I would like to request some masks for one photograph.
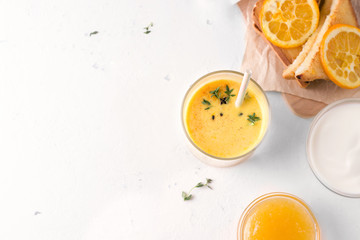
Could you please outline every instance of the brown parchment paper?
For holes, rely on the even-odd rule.
[[[320,80],[313,81],[307,88],[301,88],[295,80],[287,80],[282,77],[282,73],[285,68],[283,64],[278,58],[275,53],[262,37],[254,30],[253,24],[251,18],[252,14],[252,10],[257,0],[241,0],[237,3],[244,16],[247,28],[246,33],[246,47],[242,64],[241,71],[248,69],[252,70],[253,74],[252,78],[256,80],[265,91],[276,91],[290,94],[304,98],[322,102],[328,104],[343,98],[360,97],[360,87],[356,89],[342,89],[330,81]],[[360,19],[360,0],[352,0],[353,7],[356,12],[358,23]]]

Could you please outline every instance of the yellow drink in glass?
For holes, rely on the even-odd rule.
[[[232,71],[218,71],[204,76],[197,81],[190,89],[186,95],[183,104],[182,117],[184,129],[192,151],[198,158],[209,164],[216,166],[229,166],[234,165],[248,158],[262,140],[266,132],[269,122],[270,117],[268,101],[264,93],[260,87],[255,81],[251,80],[248,86],[246,96],[242,105],[238,108],[235,107],[235,100],[240,87],[243,75],[240,73]]]

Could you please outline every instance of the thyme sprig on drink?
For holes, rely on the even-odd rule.
[[[211,189],[213,188],[209,185],[213,180],[211,179],[206,178],[206,183],[201,182],[200,181],[197,185],[190,189],[191,190],[187,192],[183,191],[182,194],[182,196],[184,201],[187,201],[192,199],[192,193],[191,195],[192,190],[196,188],[207,187]]]
[[[234,97],[235,95],[236,94],[232,94],[232,93],[234,89],[230,89],[228,85],[226,85],[226,89],[225,94],[227,94],[226,101],[227,102],[229,102],[230,98],[230,97]]]
[[[210,102],[205,99],[203,99],[202,104],[209,106],[205,108],[205,110],[209,110],[212,106]]]
[[[253,115],[248,115],[248,119],[247,119],[250,123],[250,125],[255,125],[256,120],[257,121],[260,121],[261,120],[260,117],[256,116],[256,113],[251,114]]]
[[[221,93],[219,93],[220,87],[218,87],[214,90],[209,92],[212,94],[211,97],[215,96],[217,99],[220,99],[221,95]]]
[[[216,89],[209,92],[211,94],[210,98],[214,97],[220,101],[220,105],[229,103],[231,97],[235,97],[236,95],[232,93],[234,90],[235,89],[230,89],[228,85],[227,84],[223,93],[227,96],[221,97],[222,94],[220,86],[216,88]],[[248,117],[247,119],[250,123],[250,125],[254,126],[256,122],[261,120],[260,117],[256,116],[256,113],[255,113],[248,115]],[[211,102],[205,99],[203,99],[202,104],[206,105],[207,106],[205,109],[205,110],[209,110],[214,105],[211,105]],[[251,97],[249,93],[250,92],[246,92],[244,99],[245,101],[250,99]],[[241,111],[238,115],[241,117],[243,114]],[[212,120],[216,119],[215,118],[213,114],[212,116]],[[222,116],[223,116],[222,112],[221,115]]]
[[[212,93],[211,98],[214,97],[220,100],[220,104],[227,104],[230,100],[230,98],[235,96],[237,95],[233,94],[232,93],[234,89],[230,89],[228,85],[226,85],[226,90],[223,92],[227,95],[225,97],[221,97],[220,87],[218,87],[214,90],[209,92],[211,95]]]

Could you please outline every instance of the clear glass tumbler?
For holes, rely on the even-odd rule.
[[[182,105],[182,111],[181,116],[182,120],[182,124],[186,137],[186,141],[189,148],[192,153],[200,160],[209,165],[217,167],[228,167],[236,165],[244,161],[250,157],[258,146],[262,141],[267,131],[268,126],[270,123],[270,112],[269,103],[265,93],[259,85],[251,78],[248,87],[252,89],[255,93],[257,95],[257,99],[260,104],[265,124],[261,131],[260,136],[260,141],[254,147],[243,154],[235,157],[229,158],[223,158],[211,155],[201,149],[194,143],[189,134],[186,124],[186,111],[189,103],[194,93],[196,93],[199,88],[210,82],[224,79],[229,80],[236,81],[241,83],[243,77],[243,73],[238,72],[229,70],[222,70],[209,73],[197,80],[189,89],[185,95]]]

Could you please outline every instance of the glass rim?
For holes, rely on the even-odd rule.
[[[320,183],[329,190],[341,196],[351,198],[360,198],[360,193],[356,194],[347,193],[340,190],[326,183],[326,182],[315,169],[315,167],[313,163],[313,160],[310,155],[310,139],[313,135],[313,131],[318,122],[323,116],[326,113],[333,108],[341,104],[347,103],[350,102],[360,102],[360,98],[346,98],[334,102],[330,104],[325,107],[320,111],[317,114],[314,118],[310,126],[307,137],[306,146],[307,161],[313,173]]]
[[[189,135],[186,129],[186,127],[184,121],[184,112],[185,102],[186,98],[191,90],[192,90],[194,86],[205,78],[212,75],[222,73],[229,73],[237,75],[244,76],[244,74],[240,72],[232,70],[218,70],[206,74],[201,77],[198,79],[193,83],[191,85],[186,92],[183,98],[182,104],[181,107],[181,119],[183,130],[185,134],[188,141],[199,151],[207,156],[217,160],[224,161],[234,161],[245,156],[246,156],[254,151],[260,144],[264,138],[267,133],[268,127],[270,123],[271,114],[270,111],[270,105],[267,97],[264,90],[261,87],[254,79],[250,78],[250,81],[256,85],[260,90],[264,96],[266,101],[266,107],[267,105],[269,115],[268,118],[269,119],[263,136],[261,140],[249,151],[241,155],[229,158],[225,158],[212,155],[206,152],[197,146],[193,141]]]
[[[237,234],[237,240],[242,240],[241,232],[242,233],[243,233],[243,229],[246,222],[245,220],[251,210],[264,200],[274,197],[282,197],[286,198],[291,199],[297,202],[307,210],[311,217],[315,228],[315,240],[320,240],[320,228],[316,218],[311,209],[306,203],[305,201],[295,195],[283,192],[269,192],[271,193],[264,194],[256,198],[246,207],[241,216],[238,223]]]

